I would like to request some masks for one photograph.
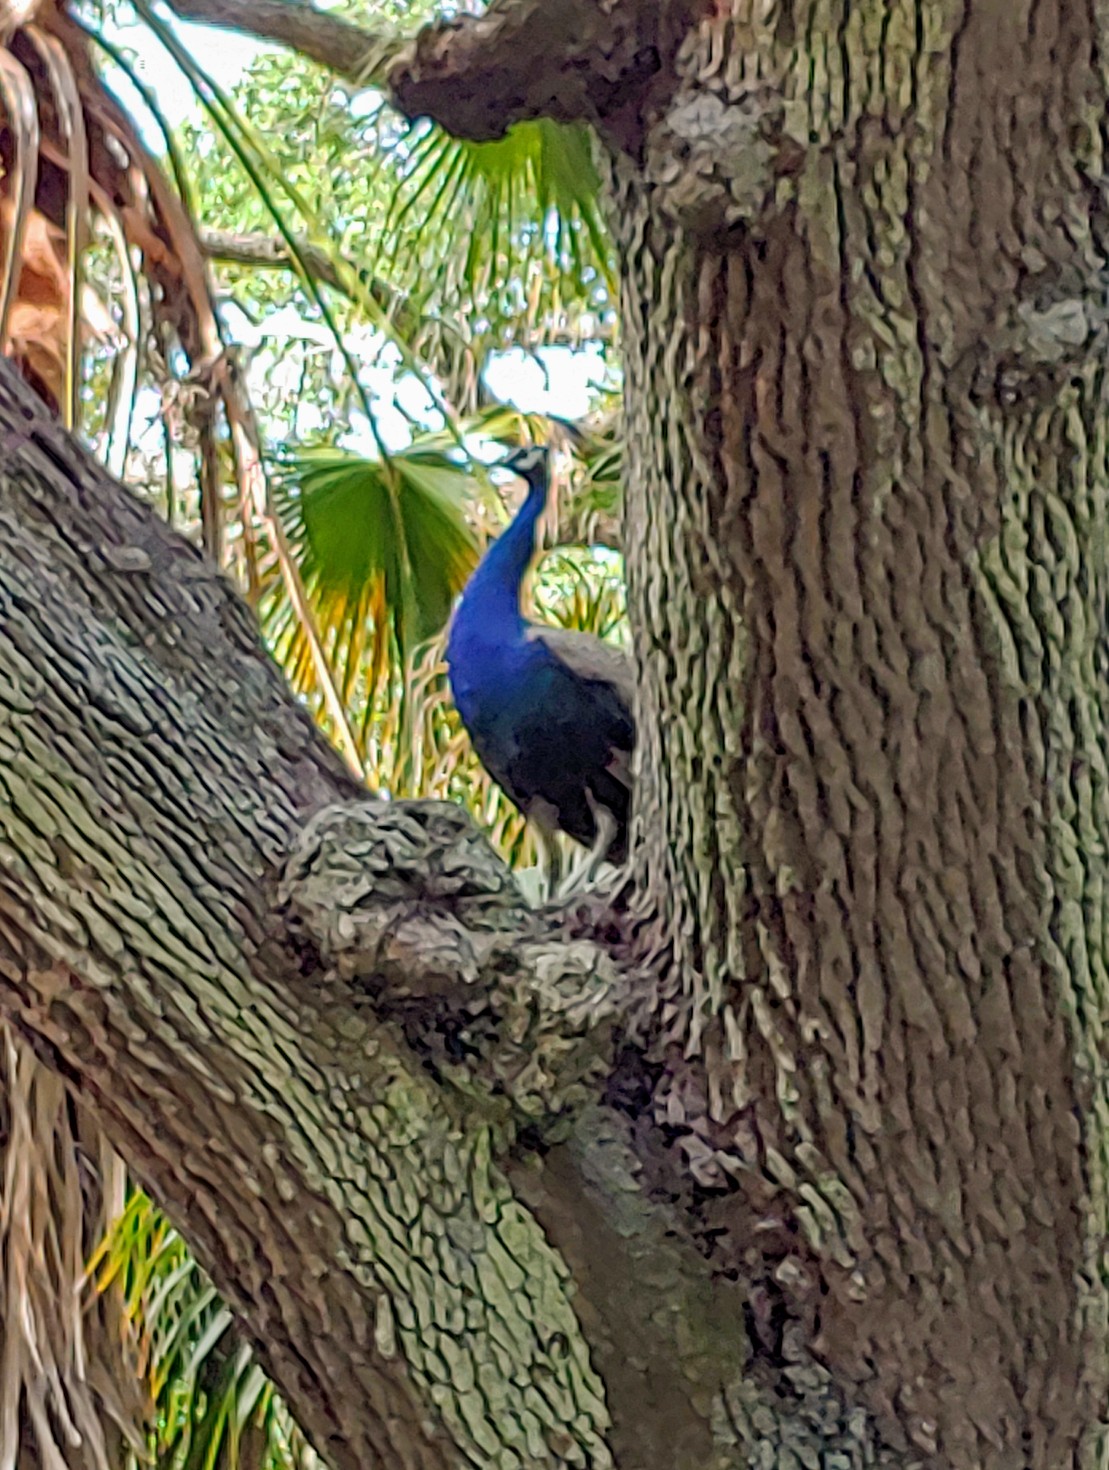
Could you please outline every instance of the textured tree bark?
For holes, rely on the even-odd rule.
[[[395,41],[384,33],[369,32],[333,13],[295,0],[223,0],[175,0],[172,9],[181,17],[214,26],[243,31],[294,49],[339,76],[364,86],[374,82],[384,54]]]
[[[608,26],[609,45],[570,55],[571,85],[557,83],[566,56],[532,54],[526,78],[505,77],[508,3],[482,21],[500,83],[477,102],[462,80],[470,53],[453,31],[422,41],[391,77],[401,104],[483,137],[543,108],[543,95],[577,98],[607,144],[612,218],[622,256],[628,464],[626,539],[631,610],[641,675],[637,887],[647,942],[669,956],[654,1015],[655,1052],[666,1063],[654,1101],[705,1193],[692,1206],[719,1263],[745,1279],[759,1364],[792,1390],[737,1418],[747,1446],[821,1438],[809,1395],[832,1387],[894,1453],[945,1465],[1072,1465],[1103,1454],[1106,1387],[1104,1068],[1106,781],[1106,497],[1104,163],[1106,17],[1093,7],[917,0],[880,4],[724,2],[699,8],[632,104],[604,92],[625,37],[664,12],[650,5],[562,6],[561,25]]]

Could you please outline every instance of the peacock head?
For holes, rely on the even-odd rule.
[[[528,446],[512,453],[502,462],[503,466],[524,479],[532,491],[540,490],[545,492],[548,482],[549,464],[549,452],[547,446]]]

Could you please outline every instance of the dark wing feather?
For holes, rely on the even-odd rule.
[[[542,644],[581,681],[605,687],[606,695],[604,702],[612,715],[619,711],[616,724],[626,724],[629,739],[613,742],[608,772],[630,790],[631,784],[630,761],[634,739],[635,678],[633,661],[628,653],[589,633],[530,624],[527,637]]]
[[[616,829],[608,852],[610,862],[625,861],[631,798],[630,756],[635,742],[632,666],[626,655],[587,635],[529,626],[523,649],[511,650],[498,666],[488,665],[480,699],[469,698],[463,718],[476,751],[488,771],[518,807],[547,828],[557,828],[588,847],[596,840],[596,810],[603,809],[614,818]]]
[[[533,624],[528,627],[528,637],[541,642],[561,661],[580,677],[587,680],[595,680],[613,686],[629,711],[634,710],[635,688],[634,665],[629,654],[591,634]]]
[[[634,711],[635,685],[633,662],[628,654],[590,634],[531,624],[527,637],[541,644],[569,674],[578,689],[591,691],[588,730],[576,747],[582,758],[577,770],[584,785],[583,795],[590,806],[595,802],[608,809],[616,819],[618,832],[609,855],[613,862],[623,862],[626,855],[627,829],[632,787],[631,758],[635,740]],[[591,840],[592,816],[571,821],[564,806],[561,827],[588,845]],[[595,751],[592,764],[588,752]]]

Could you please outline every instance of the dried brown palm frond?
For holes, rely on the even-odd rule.
[[[66,233],[34,208],[24,220],[19,275],[16,282],[8,324],[7,354],[15,363],[23,377],[55,411],[63,414],[70,390],[69,340],[72,329],[72,275],[68,267]],[[80,295],[79,339],[105,342],[116,334],[111,318],[95,292],[85,285]],[[9,198],[0,197],[0,251],[11,237],[16,223],[14,206]]]
[[[262,554],[255,517],[262,468],[242,381],[228,358],[216,313],[208,264],[189,206],[143,142],[132,120],[105,88],[91,61],[89,35],[55,0],[41,0],[32,22],[14,30],[0,49],[0,101],[8,121],[6,148],[0,148],[0,199],[4,205],[0,260],[12,263],[0,279],[0,329],[4,327],[5,305],[11,322],[7,347],[38,390],[72,422],[76,414],[75,303],[88,301],[80,289],[80,247],[90,206],[106,220],[143,277],[146,310],[133,326],[148,342],[147,366],[169,362],[175,346],[183,352],[190,368],[179,388],[200,469],[200,517],[206,550],[222,562],[225,547],[233,542],[243,583],[255,595],[263,577],[256,562]],[[220,435],[227,429],[236,494],[224,495]],[[31,292],[44,279],[51,285],[47,308]],[[237,518],[239,534],[228,536],[229,518]]]
[[[148,1410],[137,1371],[137,1345],[130,1335],[121,1291],[97,1293],[85,1277],[85,1263],[91,1248],[123,1207],[123,1166],[80,1112],[57,1077],[47,1071],[7,1027],[0,1024],[0,1468],[10,1470],[34,1462],[54,1470],[118,1470],[126,1445],[140,1449]]]

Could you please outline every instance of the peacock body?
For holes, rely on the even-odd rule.
[[[527,481],[528,493],[512,524],[488,550],[467,585],[452,620],[447,649],[449,678],[456,706],[482,764],[520,810],[547,832],[560,830],[617,864],[626,858],[631,796],[630,758],[634,744],[634,681],[628,656],[591,635],[552,628],[525,620],[520,607],[521,585],[534,553],[536,527],[548,494],[547,450],[522,450],[505,462]]]

